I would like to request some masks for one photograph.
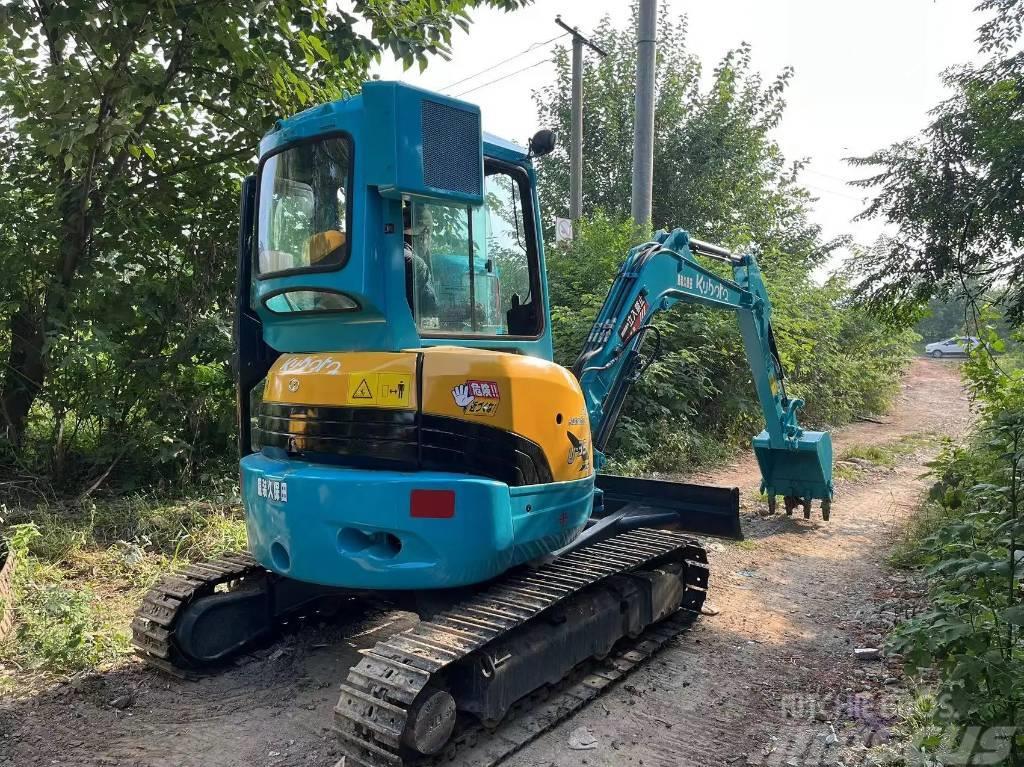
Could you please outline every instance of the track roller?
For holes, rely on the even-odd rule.
[[[428,687],[419,694],[409,710],[402,736],[402,744],[417,754],[432,756],[438,754],[448,742],[454,730],[457,719],[456,703],[452,695],[445,690]]]
[[[269,572],[247,554],[239,552],[227,554],[218,559],[188,565],[160,579],[147,594],[132,623],[133,643],[140,658],[149,665],[176,676],[189,677],[201,671],[223,665],[243,652],[274,637],[282,625],[299,617],[312,615],[333,616],[354,602],[351,594],[336,589],[293,581]]]
[[[562,680],[579,665],[678,613],[697,616],[707,591],[707,554],[699,543],[673,531],[636,529],[574,551],[535,569],[514,569],[483,590],[367,650],[341,686],[334,727],[347,760],[358,767],[398,767],[421,763],[424,757],[448,756],[448,748],[456,748],[467,720],[486,730],[498,726],[517,703]]]

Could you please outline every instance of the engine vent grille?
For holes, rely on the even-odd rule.
[[[480,141],[480,117],[477,113],[429,100],[423,100],[421,113],[423,142],[423,180],[426,185],[438,189],[473,195],[482,195],[482,176],[479,151]]]
[[[525,437],[491,426],[444,416],[417,413],[410,410],[297,405],[263,402],[260,406],[258,426],[255,434],[261,447],[278,447],[311,461],[327,461],[364,468],[383,468],[410,471],[428,470],[463,473],[492,478],[516,486],[551,483],[552,473],[547,458],[540,446]]]

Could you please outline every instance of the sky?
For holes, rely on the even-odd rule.
[[[689,20],[688,45],[710,71],[727,51],[746,41],[752,45],[754,66],[769,80],[789,65],[796,71],[786,96],[788,106],[775,136],[788,160],[809,159],[801,181],[815,197],[812,219],[821,226],[825,239],[848,233],[859,244],[870,244],[885,230],[882,222],[853,222],[866,203],[865,191],[846,184],[865,173],[848,165],[843,158],[863,155],[915,134],[928,123],[928,112],[947,94],[939,78],[943,70],[975,58],[974,36],[980,18],[972,12],[976,0],[729,0],[658,0]],[[451,61],[434,59],[422,75],[416,68],[405,73],[397,62],[384,62],[375,70],[383,79],[399,79],[480,104],[485,130],[523,144],[539,127],[532,92],[554,79],[554,67],[548,60],[555,44],[568,44],[567,37],[542,45],[561,32],[554,22],[556,14],[585,34],[606,14],[621,26],[630,22],[630,3],[626,0],[536,0],[535,4],[510,14],[484,9],[475,11],[469,34],[456,31]]]

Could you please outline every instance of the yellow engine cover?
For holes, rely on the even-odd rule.
[[[538,445],[548,460],[553,481],[582,479],[593,473],[589,424],[582,392],[574,376],[560,365],[544,360],[507,353],[448,346],[439,346],[395,353],[351,352],[281,355],[268,375],[264,396],[264,403],[344,408],[375,408],[416,412],[455,419],[513,433]]]

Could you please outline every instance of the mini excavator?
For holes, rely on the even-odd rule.
[[[420,612],[420,621],[369,648],[343,681],[333,724],[348,764],[393,767],[443,755],[467,720],[495,728],[514,706],[672,616],[699,614],[708,585],[707,553],[695,535],[741,538],[738,490],[601,474],[607,445],[627,393],[661,346],[653,316],[682,301],[735,312],[766,427],[752,442],[770,507],[782,496],[788,514],[817,500],[827,520],[833,492],[830,435],[801,429],[796,418],[803,401],[788,395],[772,329],[770,303],[756,258],[693,239],[683,229],[659,233],[627,254],[576,362],[570,370],[552,362],[552,336],[534,159],[554,150],[555,134],[540,130],[525,149],[483,133],[478,107],[400,83],[374,81],[360,93],[278,121],[260,143],[258,171],[242,183],[235,338],[242,491],[250,551],[188,566],[156,583],[133,621],[134,644],[146,663],[179,675],[205,671],[272,637],[286,624],[337,600],[384,599]],[[641,353],[646,339],[654,340],[655,354]],[[725,264],[710,269],[698,257]]]

